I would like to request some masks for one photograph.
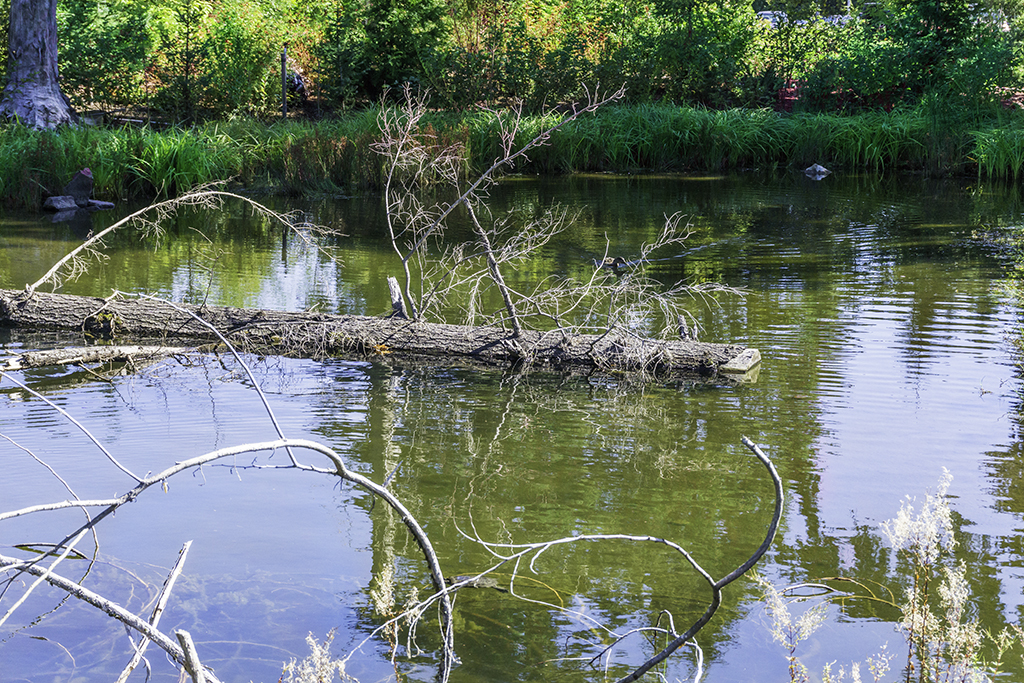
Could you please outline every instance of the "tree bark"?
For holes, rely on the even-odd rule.
[[[56,12],[56,0],[10,0],[10,14],[8,55],[8,81],[0,101],[0,113],[9,118],[15,117],[27,126],[52,129],[58,126],[75,122],[77,118],[68,101],[60,91],[58,67],[58,50]]]
[[[494,327],[473,327],[364,316],[300,313],[177,304],[175,306],[195,313],[218,329],[233,344],[246,351],[309,357],[358,354],[378,358],[394,357],[463,359],[498,366],[519,364],[558,370],[642,371],[659,377],[682,376],[714,376],[720,372],[741,374],[756,367],[761,358],[757,350],[735,345],[647,339],[613,331],[604,335],[576,334],[566,331],[524,331],[517,338],[512,331]],[[0,326],[43,329],[71,329],[118,341],[170,338],[217,341],[211,331],[183,312],[162,301],[150,299],[97,298],[0,289]]]

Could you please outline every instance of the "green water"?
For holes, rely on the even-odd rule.
[[[907,495],[924,497],[946,468],[955,476],[950,492],[978,619],[993,630],[1020,618],[1022,577],[1019,405],[1009,343],[1019,312],[1000,289],[1001,255],[981,236],[1020,224],[1020,203],[1014,192],[965,182],[831,177],[818,184],[800,177],[509,178],[491,192],[491,211],[531,217],[559,202],[580,211],[574,225],[509,279],[519,288],[549,276],[585,276],[604,252],[629,256],[654,237],[668,214],[684,212],[693,232],[681,256],[652,263],[651,273],[666,284],[716,282],[746,289],[745,296],[687,302],[708,340],[758,347],[765,361],[755,384],[640,386],[605,377],[565,377],[348,359],[250,359],[285,434],[330,444],[357,470],[390,487],[425,526],[448,574],[473,574],[498,562],[479,542],[526,543],[590,533],[650,535],[680,543],[717,579],[745,560],[762,540],[773,506],[771,481],[739,440],[745,434],[763,447],[779,468],[787,495],[783,528],[759,571],[780,585],[844,575],[899,591],[907,581],[878,531]],[[100,526],[100,559],[85,582],[141,613],[185,540],[195,540],[186,570],[160,625],[190,630],[204,659],[226,681],[277,681],[284,661],[309,654],[303,638],[337,629],[331,651],[345,654],[430,581],[420,555],[399,520],[358,490],[309,473],[254,468],[251,456],[173,479],[167,492],[151,490]],[[485,588],[462,590],[456,602],[457,666],[452,681],[604,680],[642,662],[654,649],[641,633],[631,635],[602,657],[612,635],[672,620],[683,631],[707,606],[708,587],[680,556],[663,545],[587,541],[547,550],[533,567],[519,566],[513,594]],[[335,263],[242,208],[176,216],[156,242],[125,234],[110,241],[106,261],[61,291],[106,296],[113,288],[221,304],[382,315],[390,309],[385,278],[400,271],[383,235],[379,203],[370,197],[302,203],[305,216],[345,232]],[[188,364],[164,363],[106,383],[78,369],[44,369],[15,375],[74,415],[128,467],[145,473],[223,446],[275,438],[259,398],[232,360],[208,357]],[[131,485],[73,426],[6,380],[0,384],[0,500],[5,510],[69,497],[61,483],[26,451],[53,467],[82,498],[109,496]],[[68,603],[42,588],[2,627],[2,680],[112,680],[131,656],[122,630],[90,608]],[[756,586],[745,577],[726,588],[724,606],[698,637],[707,682],[788,680],[786,651],[772,641]],[[828,623],[797,651],[817,679],[824,663],[863,661],[887,643],[898,671],[904,651],[892,608],[857,600],[830,607]],[[0,287],[21,287],[112,216],[96,213],[88,224],[52,224],[37,216],[0,219]],[[404,632],[394,668],[387,638],[375,637],[350,660],[346,671],[362,680],[431,680],[436,672],[434,614],[417,633],[422,652],[408,658]],[[2,523],[0,554],[18,543],[52,541],[82,515],[24,517]],[[0,350],[18,351],[81,339],[0,330]],[[693,679],[696,659],[687,649],[661,670],[668,680]],[[176,674],[154,653],[156,680],[176,680]],[[515,568],[506,564],[491,574],[507,589]],[[12,587],[0,600],[5,612],[21,592]],[[256,463],[285,465],[281,452]]]

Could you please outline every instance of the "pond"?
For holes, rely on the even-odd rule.
[[[990,238],[1020,224],[1021,203],[1016,191],[957,179],[748,176],[508,178],[491,191],[490,212],[534,216],[558,202],[579,212],[572,225],[513,276],[518,287],[552,276],[584,277],[605,252],[630,256],[658,233],[667,215],[683,212],[692,232],[683,248],[648,267],[665,284],[716,282],[743,289],[745,294],[686,300],[705,340],[759,348],[764,361],[755,382],[639,384],[620,378],[527,374],[374,359],[247,358],[286,436],[320,441],[339,452],[353,469],[389,486],[428,531],[447,575],[473,574],[498,563],[479,541],[526,543],[590,534],[652,535],[679,543],[716,579],[740,565],[761,543],[773,508],[772,481],[740,441],[747,435],[775,461],[787,493],[782,528],[758,572],[779,586],[848,576],[884,596],[900,593],[909,580],[878,529],[910,495],[920,503],[948,469],[959,557],[967,561],[972,613],[990,630],[1019,621],[1023,608],[1020,404],[1012,347],[1020,312],[999,283],[1007,263]],[[102,523],[81,547],[95,562],[70,557],[57,569],[145,616],[183,543],[194,541],[160,628],[190,630],[202,658],[225,681],[278,681],[284,662],[308,656],[307,633],[322,641],[333,630],[332,653],[348,653],[431,584],[421,555],[398,518],[364,492],[329,477],[287,469],[286,454],[247,456],[171,479],[166,490],[151,489]],[[276,438],[267,412],[243,371],[229,356],[198,356],[108,378],[77,368],[24,371],[0,382],[0,512],[79,496],[102,499],[128,491],[132,482],[50,403],[72,415],[126,467],[144,475],[217,448]],[[710,594],[701,577],[665,545],[596,540],[558,546],[519,568],[511,594],[512,564],[492,572],[500,588],[462,588],[455,605],[457,681],[605,680],[643,662],[664,639],[636,633],[605,653],[616,633],[667,622],[682,630],[705,610]],[[342,231],[335,262],[237,204],[216,212],[184,211],[166,220],[159,240],[126,233],[108,243],[105,259],[61,291],[104,296],[114,289],[215,304],[378,315],[391,309],[385,279],[400,270],[384,234],[379,199],[270,202]],[[114,680],[131,656],[124,630],[98,611],[41,587],[0,626],[2,681]],[[723,606],[700,635],[702,680],[722,683],[788,679],[787,651],[773,641],[758,584],[745,576],[725,589]],[[825,663],[849,667],[887,648],[897,672],[906,662],[898,610],[879,601],[828,602],[828,620],[797,652],[817,681]],[[100,212],[82,223],[51,223],[48,216],[7,215],[0,220],[0,288],[22,288],[84,238],[118,218]],[[359,680],[432,680],[436,673],[436,614],[427,613],[412,654],[403,633],[369,638],[345,669]],[[54,542],[83,522],[80,511],[8,519],[0,532],[0,555],[22,553],[13,546]],[[0,330],[0,354],[89,342],[73,334]],[[698,668],[694,650],[683,649],[660,670],[667,680],[693,680]],[[151,647],[154,681],[176,681],[174,669]],[[26,588],[21,576],[0,597],[6,613]],[[50,404],[16,386],[24,382]],[[797,613],[817,603],[793,603]]]

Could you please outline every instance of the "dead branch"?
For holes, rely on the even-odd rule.
[[[332,474],[357,485],[383,499],[400,517],[420,547],[427,562],[441,608],[443,649],[441,661],[441,679],[446,681],[454,661],[454,637],[451,603],[438,558],[424,530],[400,500],[385,487],[348,468],[340,456],[327,446],[307,440],[280,439],[275,441],[246,444],[224,448],[177,463],[157,474],[140,480],[134,488],[118,497],[104,500],[67,500],[0,513],[0,520],[47,511],[71,508],[104,507],[103,511],[74,533],[90,528],[123,505],[134,500],[150,487],[164,483],[176,474],[222,459],[242,454],[283,449],[308,450],[324,455],[334,465],[332,470],[296,462],[292,467],[302,470],[324,474]],[[97,607],[141,633],[162,648],[180,665],[185,665],[184,654],[181,647],[147,623],[113,603],[67,579],[51,574],[46,579],[49,583]],[[0,555],[0,568],[18,569],[40,576],[46,571],[13,558]]]
[[[72,347],[15,354],[0,366],[0,371],[12,371],[56,365],[81,365],[89,363],[119,363],[139,360],[146,361],[187,353],[189,349],[182,347],[125,345],[111,346]]]
[[[721,590],[751,569],[770,547],[773,541],[781,519],[784,496],[781,479],[771,461],[756,444],[745,436],[741,440],[763,464],[771,476],[775,491],[775,509],[765,539],[751,557],[730,573],[717,581],[713,581],[705,571],[699,570],[708,582],[712,591],[712,601],[703,615],[685,632],[666,645],[661,651],[627,676],[619,680],[618,683],[627,683],[637,680],[645,673],[669,656],[682,645],[692,639],[701,628],[711,619],[721,603]]]
[[[141,633],[159,646],[179,665],[184,665],[185,655],[181,647],[167,636],[127,610],[74,581],[33,565],[28,565],[15,558],[0,555],[0,569],[15,569],[39,576],[43,576],[48,583],[97,608],[131,628]],[[207,680],[211,683],[218,681],[211,672],[207,672]]]
[[[38,281],[25,285],[25,293],[29,296],[48,281],[52,281],[55,288],[65,281],[72,280],[85,271],[86,266],[82,258],[83,254],[101,255],[100,249],[103,245],[103,239],[123,227],[138,224],[144,234],[157,234],[161,233],[160,222],[181,206],[219,207],[221,201],[228,198],[245,202],[260,214],[281,224],[295,233],[307,243],[333,258],[318,242],[310,238],[310,234],[319,235],[336,234],[326,228],[295,220],[293,215],[277,213],[248,197],[204,186],[182,196],[152,204],[129,215],[89,238],[58,261]]]
[[[513,109],[511,124],[503,113],[491,112],[500,128],[503,153],[450,203],[425,206],[419,198],[416,190],[427,182],[439,182],[458,189],[459,172],[457,148],[444,148],[433,144],[418,128],[420,120],[426,112],[426,95],[413,95],[407,86],[404,106],[398,109],[383,107],[378,118],[382,139],[373,149],[387,158],[384,193],[389,234],[393,250],[400,257],[405,279],[405,293],[414,320],[421,320],[430,302],[427,293],[437,291],[436,282],[450,277],[451,270],[432,266],[425,251],[428,240],[443,237],[448,217],[456,207],[463,205],[469,209],[487,264],[486,270],[503,296],[511,325],[518,338],[520,330],[518,316],[502,277],[490,234],[481,227],[474,210],[482,191],[496,180],[501,169],[511,168],[532,149],[547,143],[554,132],[575,119],[623,96],[624,89],[602,95],[598,87],[591,93],[588,89],[586,102],[578,104],[555,125],[543,131],[516,151],[514,147],[521,116],[521,107]],[[412,259],[418,263],[420,282],[418,298],[412,291],[413,278],[410,266]]]
[[[158,597],[157,603],[150,617],[149,622],[156,629],[165,608],[175,581],[183,569],[192,541],[187,541],[179,552],[179,556],[166,579]],[[135,653],[118,678],[116,683],[125,683],[132,672],[144,656],[145,651],[151,641],[145,637],[135,648]],[[146,669],[150,669],[147,661]]]
[[[711,590],[711,601],[703,614],[682,634],[678,634],[673,626],[665,632],[674,637],[663,649],[625,677],[619,679],[618,683],[626,683],[637,680],[645,673],[664,660],[686,643],[693,642],[696,635],[712,618],[720,606],[722,589],[751,569],[767,551],[773,541],[781,519],[784,496],[781,479],[770,459],[750,440],[744,436],[742,441],[762,463],[771,477],[775,494],[774,512],[763,542],[745,562],[717,582],[686,549],[673,541],[659,537],[618,534],[586,534],[547,541],[521,544],[485,541],[475,531],[471,536],[458,528],[459,533],[465,538],[481,545],[497,558],[498,562],[477,575],[465,578],[459,585],[463,585],[478,579],[506,564],[512,563],[513,569],[509,587],[509,593],[521,600],[542,605],[588,623],[609,633],[613,641],[599,657],[638,630],[634,629],[624,633],[615,633],[588,615],[570,610],[561,605],[530,598],[516,592],[515,584],[522,562],[529,557],[529,569],[536,574],[536,562],[547,551],[558,546],[587,542],[610,541],[625,541],[635,543],[652,543],[664,545],[678,552],[697,573],[704,578]]]

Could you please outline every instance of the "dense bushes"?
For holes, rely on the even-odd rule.
[[[384,89],[406,83],[431,89],[435,105],[458,109],[522,99],[533,112],[578,98],[582,84],[626,85],[630,103],[666,102],[722,108],[738,106],[779,107],[781,91],[800,94],[794,108],[806,111],[852,111],[917,104],[930,96],[954,108],[983,108],[1020,85],[1018,0],[888,0],[830,4],[791,0],[541,0],[227,0],[59,0],[63,87],[79,108],[134,108],[177,122],[245,115],[270,115],[279,111],[280,79],[278,55],[288,42],[289,68],[302,74],[321,114],[377,101]]]

